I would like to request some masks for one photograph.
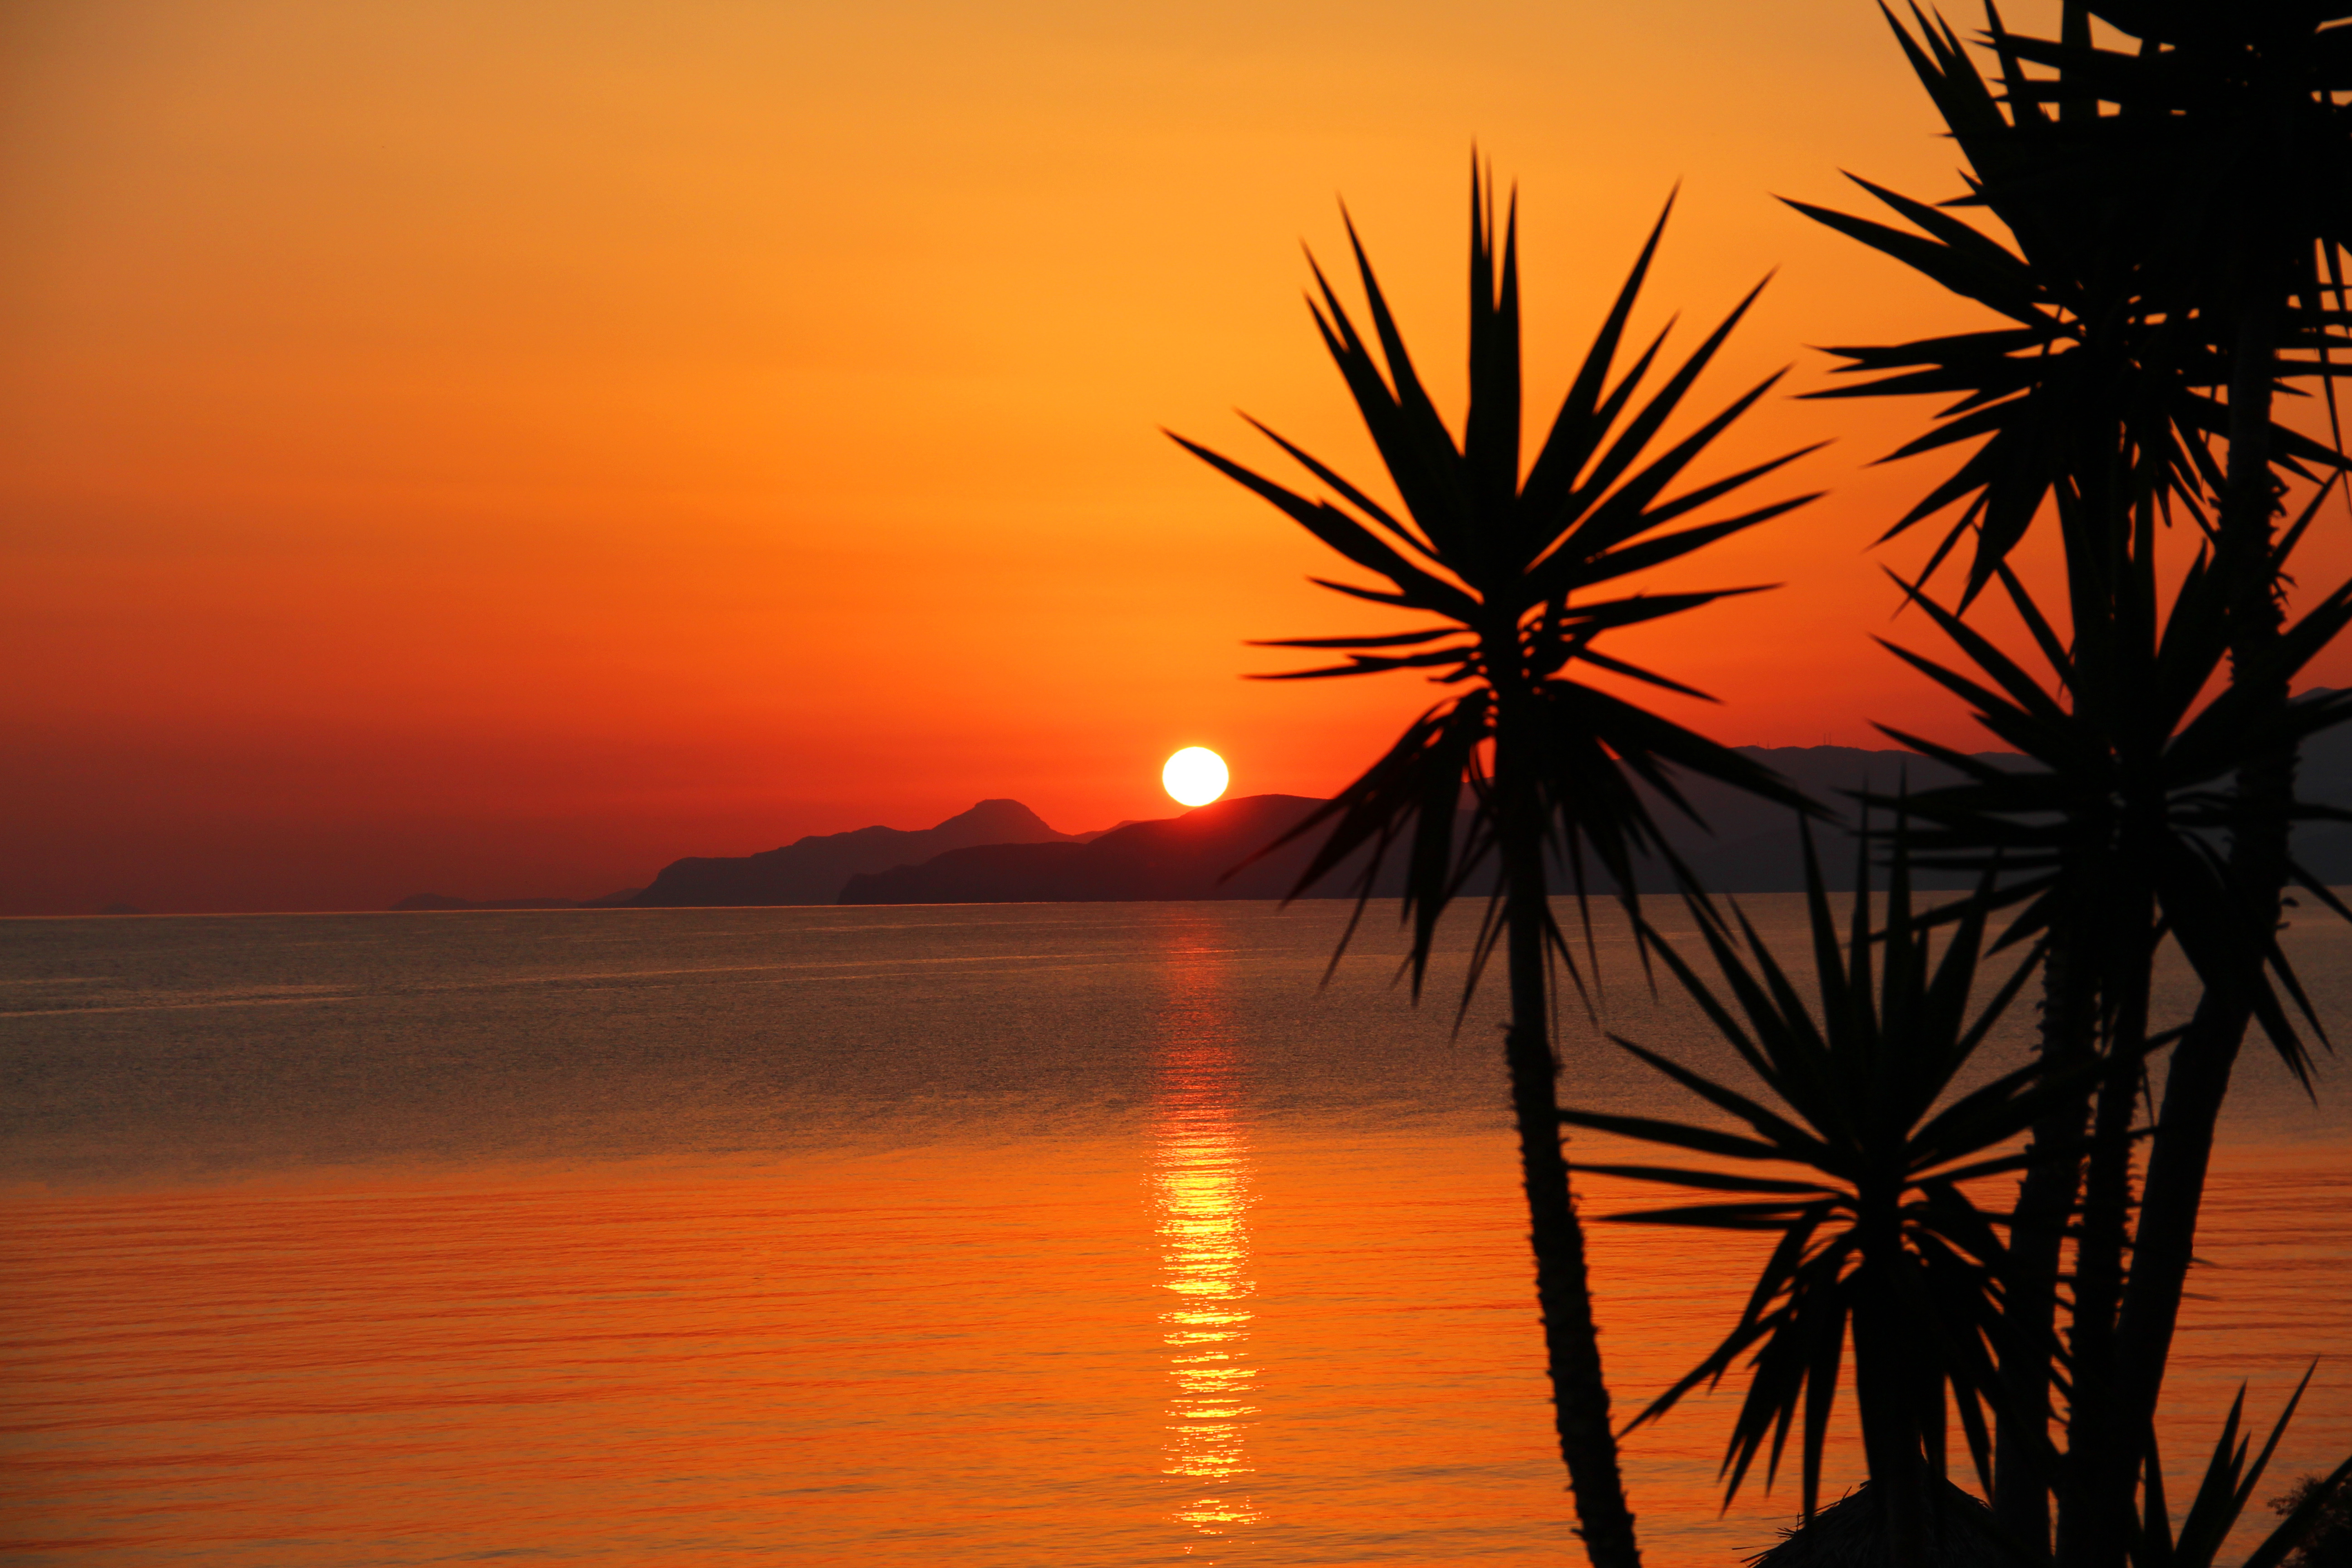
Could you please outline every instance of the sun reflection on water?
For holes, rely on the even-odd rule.
[[[1162,1263],[1162,1285],[1175,1300],[1159,1314],[1173,1391],[1168,1406],[1163,1472],[1188,1493],[1172,1518],[1206,1536],[1225,1536],[1261,1517],[1246,1489],[1251,1468],[1244,1437],[1258,1409],[1250,1402],[1256,1371],[1247,1353],[1254,1314],[1248,1212],[1253,1200],[1249,1140],[1239,1101],[1234,1043],[1219,994],[1218,958],[1187,945],[1171,953],[1170,1036],[1160,1058],[1154,1099],[1151,1200]]]

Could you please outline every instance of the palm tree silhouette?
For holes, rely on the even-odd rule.
[[[2136,1231],[2129,1226],[2130,1095],[2108,1079],[2085,1175],[2072,1157],[2037,1162],[2024,1180],[2008,1283],[2012,1363],[1993,1503],[2013,1538],[2047,1542],[2047,1492],[2058,1491],[2060,1563],[2116,1568],[2129,1547],[2134,1494],[2189,1257],[2217,1112],[2248,1020],[2258,1020],[2292,1068],[2303,1050],[2263,971],[2294,989],[2271,937],[2294,867],[2287,851],[2297,743],[2344,710],[2289,701],[2289,679],[2340,626],[2340,594],[2291,631],[2283,614],[2285,561],[2315,510],[2280,533],[2283,483],[2344,469],[2341,453],[2276,423],[2273,395],[2299,376],[2329,380],[2344,350],[2340,258],[2352,235],[2352,136],[2331,88],[2347,42],[2343,5],[2281,0],[2198,6],[2067,0],[2055,39],[2011,34],[1990,9],[1983,41],[1999,62],[1997,91],[1939,17],[1895,33],[1970,166],[1969,197],[2007,227],[2014,250],[1946,211],[1865,184],[1917,233],[1810,206],[1803,210],[2007,318],[1996,330],[1836,353],[1873,380],[1833,395],[1934,394],[1954,399],[1903,456],[1976,439],[1975,450],[1890,531],[1960,505],[1937,557],[1971,537],[1975,556],[1958,609],[1998,578],[2030,622],[2064,695],[2047,694],[1931,605],[1983,679],[1916,662],[2037,763],[1914,802],[1937,823],[1940,848],[2018,853],[2035,813],[2060,836],[2035,847],[2046,877],[2025,921],[2049,940],[2043,1048],[2056,1061],[2116,1048],[2146,1027],[2148,953],[2166,929],[2183,942],[2206,988],[2196,1016],[2173,1051]],[[2064,546],[2071,647],[2049,633],[2002,563],[2049,500]],[[2080,1215],[2068,1394],[2074,1442],[2061,1470],[2039,1464],[2057,1370],[2049,1355],[2062,1229]],[[2161,616],[2149,574],[2158,522],[2195,522],[2211,546]],[[2035,1128],[2035,1144],[2054,1152],[2078,1143],[2089,1109],[2077,1106]],[[2192,721],[2183,698],[2227,656],[2231,693]],[[2138,44],[2135,52],[2097,47],[2093,17]],[[2189,866],[2220,828],[2231,838],[2227,860]],[[2149,847],[2205,879],[2162,873]]]
[[[1648,1117],[1563,1110],[1565,1122],[1736,1163],[1733,1170],[1633,1164],[1593,1166],[1603,1173],[1729,1195],[1612,1219],[1780,1236],[1738,1322],[1716,1350],[1640,1413],[1634,1426],[1660,1416],[1694,1388],[1720,1381],[1746,1354],[1749,1384],[1722,1464],[1727,1504],[1767,1447],[1769,1486],[1800,1413],[1802,1520],[1816,1520],[1823,1450],[1850,1339],[1854,1395],[1887,1562],[1943,1561],[1932,1547],[1946,1519],[1948,1387],[1981,1478],[1993,1468],[1985,1410],[2001,1403],[1997,1352],[2008,1335],[2002,1300],[2007,1216],[1979,1209],[1966,1184],[2036,1159],[2004,1146],[2080,1086],[2034,1062],[1964,1094],[1952,1088],[2037,965],[2038,948],[1977,999],[1990,900],[1969,902],[1937,955],[1931,920],[1913,905],[1905,817],[1899,814],[1883,929],[1874,928],[1866,821],[1843,943],[1809,830],[1802,834],[1813,986],[1777,958],[1743,913],[1691,896],[1689,910],[1724,984],[1720,995],[1664,938],[1652,946],[1765,1092],[1728,1084],[1618,1035],[1619,1047],[1745,1128],[1737,1131]],[[2078,1079],[2104,1070],[2095,1062],[2074,1071]],[[1762,1163],[1787,1173],[1747,1175]]]
[[[1318,679],[1412,668],[1460,691],[1419,716],[1385,756],[1288,835],[1328,834],[1298,885],[1302,889],[1366,849],[1357,916],[1390,852],[1402,847],[1413,990],[1420,993],[1438,919],[1474,878],[1498,868],[1465,982],[1465,1004],[1497,944],[1506,950],[1510,1006],[1506,1045],[1558,1434],[1589,1558],[1600,1568],[1633,1568],[1640,1557],[1622,1481],[1558,1112],[1550,1021],[1554,962],[1585,986],[1549,900],[1562,867],[1581,900],[1590,858],[1630,902],[1643,857],[1681,867],[1653,816],[1653,799],[1697,819],[1675,784],[1678,771],[1716,779],[1805,811],[1812,805],[1758,763],[1567,673],[1576,663],[1691,696],[1694,689],[1599,649],[1601,634],[1687,611],[1742,589],[1652,595],[1622,590],[1622,580],[1807,503],[1812,495],[1786,499],[1706,521],[1685,521],[1803,454],[1794,451],[1668,497],[1667,489],[1780,376],[1767,377],[1663,450],[1652,445],[1756,296],[1754,290],[1644,399],[1636,395],[1662,353],[1663,332],[1616,373],[1626,326],[1667,219],[1663,212],[1529,466],[1521,464],[1522,391],[1515,195],[1497,245],[1491,177],[1473,169],[1468,414],[1458,443],[1425,392],[1351,222],[1349,234],[1381,355],[1376,358],[1318,267],[1310,310],[1378,449],[1402,509],[1392,510],[1291,442],[1257,426],[1340,500],[1310,500],[1181,436],[1183,447],[1276,506],[1386,586],[1318,582],[1352,598],[1421,612],[1437,624],[1402,632],[1262,644],[1346,653],[1348,663],[1272,679]]]

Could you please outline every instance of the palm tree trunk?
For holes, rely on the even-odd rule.
[[[1920,1321],[1901,1291],[1900,1182],[1873,1182],[1879,1193],[1864,1192],[1860,1289],[1853,1321],[1855,1391],[1872,1490],[1881,1497],[1887,1563],[1907,1564],[1921,1562],[1927,1508],[1927,1469],[1922,1449],[1918,1395],[1924,1382],[1915,1366]]]
[[[2067,1453],[2057,1522],[2055,1560],[2060,1568],[2121,1568],[2126,1541],[2114,1516],[2116,1477],[2134,1474],[2126,1466],[2145,1445],[2120,1439],[2115,1373],[2116,1312],[2121,1291],[2122,1242],[2129,1198],[2128,1131],[2136,1094],[2129,1080],[2109,1079],[2098,1092],[2090,1173],[2086,1180],[2069,1345],[2072,1372]]]
[[[1994,1512],[2002,1532],[2040,1556],[2049,1551],[2051,1537],[2050,1491],[2053,1482],[2050,1446],[2059,1267],[2065,1228],[2080,1186],[2082,1161],[2072,1150],[2082,1138],[2090,1110],[2086,1100],[2056,1110],[2034,1124],[2032,1147],[2049,1158],[2030,1167],[2021,1180],[2011,1233],[2003,1317],[2009,1338],[2000,1361],[2006,1405],[1997,1415]],[[2063,1069],[2088,1058],[2094,1048],[2095,1023],[2092,968],[2076,932],[2054,940],[2046,960],[2040,1051],[2048,1069]]]
[[[2130,1428],[2117,1424],[2116,1321],[2122,1293],[2131,1199],[2131,1123],[2137,1099],[2137,1072],[2109,1076],[2098,1090],[2089,1172],[2085,1178],[2070,1345],[2073,1373],[2068,1447],[2069,1474],[2059,1517],[2057,1560],[2062,1568],[2122,1568],[2137,1460],[2144,1445],[2116,1438]],[[2116,1014],[2109,1046],[2110,1055],[2137,1052],[2146,1031],[2149,973],[2144,948],[2116,967]],[[2144,930],[2152,921],[2153,910],[2140,912]]]
[[[1497,746],[1498,833],[1506,885],[1507,942],[1511,1012],[1506,1043],[1559,1443],[1570,1478],[1587,1557],[1594,1568],[1639,1568],[1640,1554],[1622,1479],[1591,1300],[1582,1232],[1572,1205],[1556,1089],[1557,1065],[1550,1040],[1546,930],[1548,910],[1540,798],[1533,776],[1507,730]]]
[[[2158,1404],[2191,1256],[2220,1107],[2227,1094],[2236,1055],[2251,1016],[2251,1006],[2233,984],[2209,985],[2171,1058],[2152,1145],[2134,1253],[2134,1266],[2120,1316],[2117,1353],[2124,1413],[2135,1423],[2151,1419]]]
[[[2192,1251],[2218,1115],[2252,1012],[2259,970],[2210,983],[2185,1034],[2173,1051],[2148,1166],[2130,1279],[2117,1330],[2120,1413],[2135,1432],[2154,1418]],[[2231,656],[2233,689],[2266,685],[2263,699],[2284,704],[2290,695],[2284,678],[2264,677],[2258,664],[2282,637],[2284,621],[2273,557],[2277,494],[2270,461],[2270,427],[2275,365],[2275,298],[2256,282],[2238,323],[2229,403],[2229,462],[2217,559],[2236,579]],[[2232,829],[2230,872],[2253,930],[2274,930],[2288,874],[2288,810],[2294,796],[2296,759],[2292,748],[2249,761],[2236,779],[2240,815]]]

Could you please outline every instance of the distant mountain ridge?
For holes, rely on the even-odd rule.
[[[1313,798],[1270,795],[1223,800],[1173,818],[1134,823],[1106,833],[1087,843],[997,844],[956,849],[924,863],[849,877],[839,896],[842,904],[1032,901],[1103,901],[1280,898],[1290,892],[1323,836],[1287,846],[1221,879],[1326,803]]]
[[[843,904],[1279,899],[1290,895],[1324,836],[1320,830],[1245,866],[1241,865],[1324,804],[1303,796],[1263,795],[1222,801],[1178,817],[1129,825],[1087,843],[980,846],[949,852],[929,861],[850,877],[839,895]],[[1714,781],[1685,777],[1678,785],[1705,826],[1654,796],[1651,809],[1675,851],[1710,889],[1730,893],[1798,890],[1805,885],[1801,844],[1793,812]],[[1892,795],[1958,782],[1955,770],[1911,752],[1824,746],[1807,748],[1738,748],[1850,821],[1854,791]],[[2352,725],[2305,747],[2300,789],[2307,799],[2352,808]],[[2352,824],[2304,824],[2295,832],[2295,853],[2320,880],[2332,885],[2352,883]],[[1856,837],[1847,824],[1823,823],[1814,828],[1826,881],[1833,888],[1852,888],[1858,866]],[[1366,856],[1360,850],[1303,895],[1315,898],[1354,897]],[[1661,860],[1636,864],[1636,885],[1645,892],[1672,892],[1674,875]],[[1371,891],[1391,898],[1402,891],[1402,856],[1394,853]],[[1965,886],[1971,879],[1960,873],[1921,872],[1914,881],[1927,888]],[[2021,765],[2014,753],[1976,754],[1996,767]],[[1474,879],[1463,891],[1482,897],[1492,886],[1490,876]],[[1595,892],[1613,887],[1587,861],[1586,873]],[[1555,887],[1573,886],[1559,866]]]
[[[927,861],[948,851],[985,845],[1076,844],[1080,837],[1056,832],[1019,801],[991,798],[927,830],[908,831],[876,826],[838,834],[808,836],[782,847],[745,857],[682,858],[667,867],[628,903],[637,908],[835,903],[851,876]]]
[[[1234,899],[1286,897],[1318,846],[1313,838],[1290,845],[1219,880],[1323,804],[1305,796],[1234,797],[1172,818],[1125,823],[1102,834],[1060,834],[1015,800],[990,799],[925,831],[876,827],[805,837],[780,848],[745,857],[683,858],[664,868],[648,888],[592,900],[468,900],[420,893],[397,907],[411,910]],[[1786,891],[1802,887],[1801,857],[1792,813],[1709,780],[1684,779],[1682,792],[1708,826],[1701,829],[1663,800],[1652,805],[1675,849],[1711,889],[1726,892]],[[1850,808],[1849,792],[1931,788],[1954,779],[1944,765],[1909,752],[1824,746],[1805,748],[1738,748],[1836,811]],[[2352,725],[2305,744],[2298,787],[2305,799],[2352,809]],[[2315,823],[2296,827],[2294,852],[2322,882],[2352,885],[2352,824]],[[1827,824],[1815,830],[1831,885],[1851,887],[1856,860],[1851,830]],[[1360,853],[1307,896],[1351,897],[1363,863]],[[1662,864],[1636,868],[1643,891],[1671,891],[1672,879]],[[1401,892],[1401,866],[1391,863],[1373,890],[1382,897]],[[2012,753],[1978,753],[1996,767],[2019,763]],[[1927,874],[1926,886],[1956,886],[1957,876]]]
[[[1265,795],[1223,800],[1177,817],[1129,825],[1087,844],[992,845],[955,850],[928,861],[850,877],[839,894],[842,904],[1280,899],[1289,896],[1328,833],[1321,829],[1248,864],[1242,864],[1326,804],[1305,796]],[[1788,890],[1803,887],[1801,852],[1792,811],[1709,780],[1685,779],[1681,791],[1707,826],[1699,827],[1665,801],[1653,798],[1651,808],[1675,849],[1710,888],[1724,891]],[[1845,790],[1929,787],[1958,777],[1944,765],[1908,753],[1823,748],[1742,749],[1833,810],[1846,806]],[[1854,863],[1852,835],[1833,826],[1816,829],[1832,884],[1851,886]],[[1312,898],[1355,897],[1368,854],[1360,849],[1302,895]],[[1637,866],[1636,883],[1645,891],[1672,891],[1674,877],[1663,861]],[[1394,851],[1371,890],[1389,898],[1402,892],[1402,853]],[[1474,879],[1463,890],[1481,897],[1491,888],[1491,874]],[[1585,870],[1595,891],[1613,887],[1588,860]],[[1565,866],[1556,868],[1555,887],[1573,887]]]

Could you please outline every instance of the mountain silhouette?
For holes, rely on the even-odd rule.
[[[2319,732],[2304,742],[2299,758],[2296,795],[2300,800],[2352,812],[2352,724]],[[2293,834],[2293,854],[2321,885],[2337,887],[2352,884],[2352,822],[2305,822],[2295,825]],[[2298,696],[2317,696],[2333,694],[2323,689]],[[2290,897],[2301,896],[2308,905],[2310,899],[2289,889]]]
[[[1320,831],[1238,870],[1234,869],[1323,803],[1297,795],[1262,795],[1223,801],[1177,817],[1127,825],[1086,844],[1071,841],[978,846],[848,879],[839,896],[844,904],[1267,899],[1288,896],[1322,838]],[[1675,850],[1711,890],[1730,893],[1800,890],[1805,886],[1801,840],[1792,813],[1714,781],[1684,779],[1679,787],[1705,826],[1653,795],[1651,810]],[[1953,769],[1911,752],[1822,745],[1809,748],[1740,747],[1838,815],[1813,828],[1826,883],[1836,889],[1853,887],[1858,863],[1853,793],[1920,791],[1957,781]],[[2304,798],[2352,809],[2352,725],[2306,744],[2299,785]],[[2305,824],[2295,833],[2295,853],[2324,884],[2352,883],[2352,824]],[[1302,896],[1354,897],[1364,858],[1361,851]],[[1634,880],[1644,893],[1672,892],[1676,883],[1662,858],[1636,861]],[[1973,884],[1967,873],[1916,871],[1915,886],[1947,889]],[[1371,890],[1390,898],[1402,891],[1401,847]],[[1588,858],[1584,871],[1594,892],[1614,890]],[[1481,898],[1492,889],[1491,875],[1471,878],[1463,891]],[[1994,766],[2023,765],[2011,752],[1977,753]],[[1573,887],[1568,868],[1559,867],[1555,887]]]
[[[1307,797],[1270,795],[1222,801],[1173,818],[1129,824],[1085,845],[1066,842],[989,845],[954,850],[926,862],[850,877],[840,892],[842,904],[1276,899],[1290,895],[1326,834],[1322,829],[1245,866],[1241,864],[1325,804]],[[1664,799],[1651,798],[1653,813],[1678,853],[1712,889],[1735,892],[1799,889],[1805,885],[1801,844],[1792,812],[1711,780],[1685,780],[1681,791],[1707,826],[1700,827]],[[1848,810],[1847,790],[1919,789],[1954,781],[1952,770],[1912,753],[1818,747],[1740,750],[1774,768],[1833,811]],[[1852,886],[1854,857],[1852,834],[1832,824],[1816,827],[1827,881],[1841,888]],[[1360,850],[1302,896],[1355,897],[1366,854]],[[1662,859],[1637,863],[1636,882],[1643,891],[1672,891],[1675,877]],[[1400,846],[1371,890],[1383,897],[1402,893],[1403,856]],[[1588,858],[1584,870],[1594,891],[1614,889]],[[1468,881],[1463,891],[1482,897],[1492,889],[1491,874]],[[1928,873],[1918,879],[1925,886],[1958,885],[1966,879]],[[1563,865],[1554,885],[1570,889],[1572,873]]]
[[[1095,901],[1279,898],[1288,893],[1313,854],[1314,842],[1292,844],[1221,881],[1220,878],[1325,804],[1318,800],[1278,794],[1223,800],[1176,817],[1126,825],[1087,842],[997,844],[956,849],[922,863],[850,877],[839,895],[843,904],[1029,901]]]
[[[1319,840],[1319,833],[1223,877],[1323,804],[1308,797],[1272,795],[1226,799],[1172,818],[1125,823],[1101,834],[1059,834],[1016,800],[990,799],[925,831],[877,827],[805,837],[780,848],[742,858],[687,858],[670,864],[642,891],[581,901],[580,907],[1271,899],[1290,895]],[[1791,813],[1710,780],[1684,780],[1682,792],[1707,826],[1696,826],[1666,801],[1652,796],[1652,810],[1678,853],[1711,889],[1728,893],[1797,890],[1804,885],[1801,845]],[[1825,879],[1833,888],[1851,888],[1856,865],[1850,793],[1929,789],[1955,779],[1943,764],[1906,752],[1825,747],[1738,749],[1773,769],[1846,820],[1816,825]],[[2352,725],[2306,742],[2297,785],[2303,798],[2352,811]],[[2300,824],[2294,834],[2295,855],[2326,885],[2352,884],[2352,823]],[[563,907],[563,899],[473,901],[418,894],[402,909]],[[1353,897],[1364,858],[1360,852],[1305,896]],[[1673,876],[1661,861],[1637,864],[1636,882],[1644,892],[1673,891]],[[1969,879],[1956,873],[1923,872],[1915,879],[1922,887],[1958,887]],[[1373,890],[1381,897],[1401,892],[1401,868],[1391,863]],[[1995,766],[2021,765],[2010,752],[1978,753]],[[1588,884],[1597,892],[1612,888],[1587,861]],[[1464,892],[1483,897],[1491,883],[1474,879]]]
[[[1716,781],[1686,778],[1677,785],[1705,826],[1699,826],[1669,803],[1651,795],[1651,810],[1675,850],[1709,889],[1728,892],[1801,890],[1805,884],[1801,838],[1792,812]],[[1813,827],[1825,882],[1834,889],[1853,886],[1857,847],[1850,825],[1856,819],[1855,791],[1893,795],[1906,789],[1916,792],[1959,782],[1958,771],[1913,752],[1832,746],[1803,748],[1740,747],[1737,750],[1772,769],[1832,813],[1836,819]],[[1662,860],[1649,859],[1637,866],[1636,885],[1644,892],[1672,891],[1675,886],[1673,872]],[[1964,886],[1973,880],[1961,873],[1914,872],[1914,884],[1929,888]],[[1977,753],[1977,758],[1996,766],[2022,765],[2012,752]],[[1882,826],[1887,816],[1883,809],[1874,815]]]
[[[908,831],[877,826],[833,835],[808,836],[778,849],[736,858],[688,858],[671,863],[628,903],[639,908],[835,903],[851,876],[925,861],[946,852],[981,845],[1076,844],[1077,837],[1056,832],[1018,801],[992,798],[926,830]]]

